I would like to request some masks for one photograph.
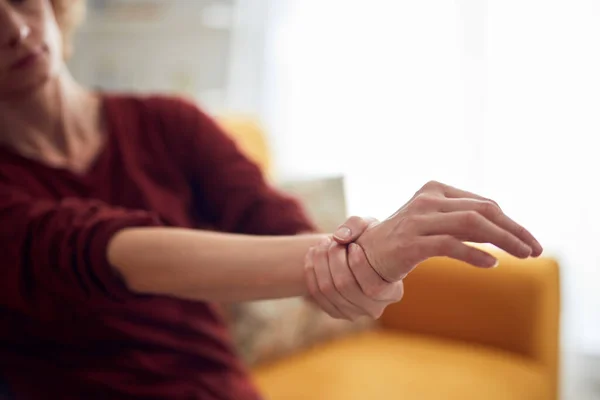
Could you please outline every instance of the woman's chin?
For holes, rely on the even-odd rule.
[[[23,97],[34,94],[43,88],[47,86],[49,82],[56,78],[56,75],[49,72],[42,72],[35,74],[30,73],[25,76],[23,76],[18,79],[14,79],[8,82],[0,82],[0,99]]]

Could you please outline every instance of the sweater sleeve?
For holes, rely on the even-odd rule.
[[[196,206],[202,214],[212,219],[211,223],[220,231],[262,235],[287,235],[316,231],[315,226],[298,200],[278,190],[269,184],[256,164],[243,154],[234,141],[207,115],[191,102],[179,99],[175,100],[171,99],[169,106],[169,121],[165,126],[179,127],[169,131],[169,141],[175,145],[172,155],[181,159],[195,190],[196,198]]]
[[[0,309],[4,308],[37,318],[51,318],[59,316],[67,308],[82,307],[99,298],[118,301],[134,294],[129,293],[108,262],[106,252],[108,243],[115,233],[126,227],[160,225],[159,218],[147,213],[108,207],[102,202],[78,199],[68,199],[57,201],[34,199],[27,194],[6,185],[0,185],[0,219],[3,223],[0,232]]]

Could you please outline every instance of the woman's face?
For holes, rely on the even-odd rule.
[[[63,63],[61,34],[59,29],[49,0],[0,0],[0,100],[25,94],[36,89],[58,74]]]

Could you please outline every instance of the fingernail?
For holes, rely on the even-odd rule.
[[[532,248],[529,246],[524,244],[520,247],[522,247],[522,252],[525,257],[529,257],[532,253]]]
[[[351,235],[351,231],[348,227],[344,226],[342,226],[338,228],[334,234],[335,237],[339,239],[344,240],[350,239]]]
[[[498,262],[500,261],[496,259],[494,263],[491,267],[492,268],[496,268],[498,267],[500,262]]]

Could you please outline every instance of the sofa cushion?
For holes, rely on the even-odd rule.
[[[371,331],[319,346],[290,358],[255,369],[253,373],[256,382],[267,400],[352,400],[377,399],[422,400],[433,399],[458,400],[479,399],[494,400],[546,400],[551,398],[551,381],[540,366],[520,356],[488,348],[434,338],[388,331]]]

